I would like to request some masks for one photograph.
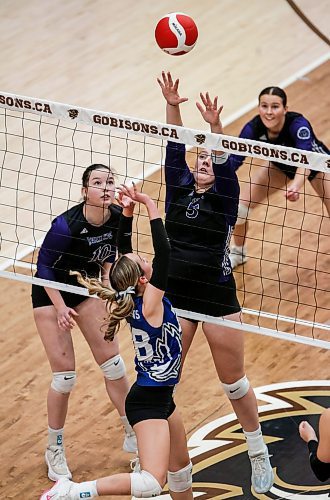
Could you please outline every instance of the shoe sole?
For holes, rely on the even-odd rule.
[[[65,475],[60,475],[55,473],[52,469],[47,457],[47,455],[45,452],[45,461],[48,468],[48,477],[51,481],[56,482],[60,479],[63,478],[72,479],[72,475],[70,471],[69,474]]]

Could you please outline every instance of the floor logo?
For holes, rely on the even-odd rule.
[[[268,493],[256,495],[251,489],[250,476],[250,466],[247,454],[246,442],[236,416],[233,414],[222,417],[203,426],[191,436],[188,443],[193,464],[193,496],[199,500],[217,499],[251,500],[256,498],[264,500],[268,499],[313,500],[329,499],[330,486],[319,482],[314,476],[309,465],[308,450],[306,445],[301,439],[298,432],[299,423],[303,420],[308,420],[314,427],[318,427],[319,416],[325,408],[330,407],[330,381],[301,381],[275,384],[255,389],[259,404],[259,414],[264,437],[268,446],[275,475],[275,484]],[[166,493],[161,499],[170,498]],[[260,400],[266,404],[260,406]]]

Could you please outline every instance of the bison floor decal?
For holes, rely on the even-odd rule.
[[[244,435],[234,413],[217,419],[198,429],[190,438],[188,443],[193,464],[193,487],[194,497],[200,500],[213,499],[233,499],[237,500],[264,499],[309,499],[329,499],[330,485],[321,483],[315,478],[310,468],[307,445],[301,440],[298,431],[299,422],[306,419],[317,429],[319,417],[325,408],[330,407],[330,381],[305,381],[281,383],[262,387],[255,389],[258,400],[266,403],[258,408],[264,437],[268,446],[275,475],[275,484],[267,494],[258,495],[251,490],[250,475],[250,467]],[[160,497],[161,500],[171,499],[166,489]]]

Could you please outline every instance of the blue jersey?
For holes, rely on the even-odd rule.
[[[128,319],[131,329],[133,342],[136,355],[135,360],[137,375],[137,384],[141,386],[171,386],[178,383],[181,363],[181,353],[182,349],[181,340],[181,328],[176,315],[168,299],[164,296],[163,301],[164,312],[162,325],[156,328],[151,326],[144,317],[142,310],[143,302],[143,297],[139,296],[134,299],[135,307],[132,316]]]
[[[74,206],[62,214],[55,218],[50,229],[47,233],[39,252],[37,264],[37,277],[49,280],[72,284],[79,287],[76,277],[68,275],[70,270],[78,271],[90,277],[99,277],[100,269],[105,262],[112,262],[116,259],[117,243],[117,235],[120,215],[123,209],[115,205],[110,205],[109,210],[111,215],[108,221],[101,226],[95,226],[87,222],[83,212],[84,202]]]
[[[229,160],[218,163],[213,160],[213,169],[215,177],[215,182],[213,186],[203,193],[196,192],[194,177],[187,164],[185,145],[169,142],[166,151],[165,173],[166,181],[166,228],[171,244],[171,261],[169,275],[175,278],[179,276],[183,278],[216,283],[228,281],[232,272],[229,257],[229,245],[232,232],[237,219],[239,195],[239,185],[235,169]]]

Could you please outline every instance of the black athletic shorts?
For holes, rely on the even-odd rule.
[[[281,170],[290,180],[294,179],[295,175],[296,175],[297,167],[290,165],[283,164],[276,162],[272,162],[275,166]],[[308,176],[308,180],[310,181],[314,179],[318,173],[318,171],[310,170],[310,172]]]
[[[37,308],[45,306],[53,305],[53,304],[45,290],[43,286],[32,284],[32,291],[31,295],[33,308]],[[68,292],[60,291],[60,292],[67,307],[74,308],[85,300],[89,298],[89,297]]]
[[[132,386],[126,398],[125,407],[126,415],[131,426],[133,426],[139,422],[150,419],[162,419],[167,420],[174,411],[176,407],[173,398],[173,394],[174,386],[140,386],[135,382]]]
[[[196,281],[186,278],[169,276],[166,295],[171,302],[174,308],[176,308],[217,317],[229,315],[240,311],[241,309],[236,293],[236,283],[233,275],[231,274],[230,278],[227,282],[221,283],[216,283],[206,282],[207,276],[203,276],[203,281]]]

